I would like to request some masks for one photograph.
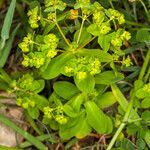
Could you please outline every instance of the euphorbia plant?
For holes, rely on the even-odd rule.
[[[22,66],[28,67],[28,71],[23,75],[9,77],[3,70],[0,70],[0,80],[2,84],[0,86],[12,93],[15,93],[16,104],[24,108],[27,115],[34,119],[41,119],[44,124],[49,125],[51,129],[58,131],[61,139],[66,140],[73,137],[82,138],[95,131],[99,134],[111,134],[117,127],[118,129],[107,149],[111,149],[117,137],[125,126],[127,121],[139,120],[139,116],[133,108],[131,102],[128,106],[128,102],[123,96],[121,92],[114,83],[118,82],[124,78],[124,75],[120,72],[120,68],[129,66],[132,64],[129,56],[126,56],[123,50],[129,45],[128,40],[130,40],[131,36],[129,32],[125,31],[124,26],[125,20],[123,14],[113,9],[106,9],[97,2],[92,3],[88,0],[79,0],[73,5],[69,5],[60,0],[45,0],[43,4],[37,1],[31,2],[30,9],[28,12],[30,29],[19,46],[23,54]],[[133,92],[134,97],[138,99],[143,99],[141,104],[143,108],[148,101],[149,95],[149,83],[141,81],[137,81],[140,85],[138,90]],[[120,114],[123,115],[126,110],[125,116],[122,123],[118,126],[116,122],[118,116],[107,111],[107,107],[113,105],[117,100],[122,108],[118,108]],[[38,133],[42,133],[34,125],[33,127]],[[148,80],[149,72],[147,75],[144,80]],[[51,91],[45,94],[46,89],[51,90]],[[145,112],[144,117],[149,113]],[[133,114],[130,116],[130,111]],[[110,84],[112,90],[110,90]]]
[[[131,37],[130,33],[125,30],[123,25],[125,22],[124,16],[119,11],[112,9],[106,9],[98,2],[91,3],[90,0],[77,0],[72,7],[60,0],[45,0],[43,6],[37,1],[32,2],[28,13],[30,26],[32,29],[19,45],[23,53],[23,58],[22,65],[29,68],[32,71],[38,73],[38,78],[43,78],[39,80],[35,80],[28,74],[18,80],[19,87],[24,88],[33,93],[33,97],[28,97],[22,94],[18,94],[17,104],[28,110],[29,114],[34,118],[38,118],[39,114],[39,109],[43,112],[43,122],[50,125],[51,129],[58,130],[62,139],[68,139],[74,136],[82,138],[89,134],[94,130],[100,134],[110,134],[113,130],[113,125],[112,121],[113,117],[103,111],[103,109],[110,106],[116,102],[116,100],[112,92],[108,90],[109,85],[123,79],[124,77],[116,67],[116,63],[119,66],[130,66],[131,64],[130,57],[125,55],[122,49]],[[44,85],[44,80],[54,79],[58,80],[53,85],[54,91],[51,93],[47,103],[43,99],[43,107],[38,109],[38,97],[36,102],[33,98],[36,94],[42,90]],[[59,81],[59,76],[62,76],[63,81]],[[35,110],[32,115],[30,110]],[[25,84],[25,81],[31,80]],[[36,88],[39,85],[40,90]]]

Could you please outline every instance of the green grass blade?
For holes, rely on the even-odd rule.
[[[52,142],[53,143],[57,143],[56,139],[51,140],[50,136],[48,135],[39,135],[41,136],[37,136],[36,138],[41,141],[47,140],[48,141]],[[30,142],[26,141],[20,145],[18,146],[22,148],[26,148],[32,146],[32,144]],[[54,140],[55,140],[55,141],[54,142]]]
[[[127,110],[129,101],[128,103],[128,101],[117,86],[114,84],[111,85],[112,92],[118,102],[122,108],[126,113]],[[139,117],[136,111],[132,108],[130,118],[133,119],[138,119]]]
[[[14,38],[20,25],[20,23],[14,30],[11,35],[9,39],[6,43],[2,51],[0,51],[0,68],[3,68],[6,62],[9,55],[10,51],[12,47],[12,44],[14,40]]]
[[[118,87],[114,84],[112,84],[111,87],[113,93],[116,98],[116,99],[121,106],[124,111],[126,111],[126,109],[128,105],[128,101],[127,100],[122,93]]]
[[[22,149],[13,147],[15,148],[12,147],[10,147],[2,146],[0,145],[0,150],[24,150]]]
[[[7,118],[3,115],[1,113],[0,116],[0,122],[1,122],[8,126],[21,135],[36,147],[40,150],[47,150],[47,147],[36,138],[32,136],[32,135],[25,131],[20,128]]]
[[[12,80],[9,75],[8,75],[4,69],[0,68],[0,80],[1,80],[9,84],[10,82],[11,84]]]
[[[7,12],[6,16],[4,20],[4,22],[1,33],[1,39],[0,46],[0,50],[2,50],[5,45],[6,40],[9,38],[10,27],[11,27],[12,22],[15,8],[16,2],[16,0],[12,0],[9,8]]]
[[[10,147],[2,146],[0,146],[0,150],[22,150],[24,149]]]

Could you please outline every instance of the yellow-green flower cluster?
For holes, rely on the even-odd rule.
[[[124,44],[122,43],[130,39],[131,38],[131,34],[129,32],[125,31],[122,29],[118,29],[116,33],[115,32],[115,37],[114,35],[112,40],[111,41],[111,45],[112,43],[113,47],[117,47],[116,48],[118,47],[119,48]]]
[[[71,60],[65,65],[63,73],[68,76],[77,76],[77,78],[82,79],[86,77],[87,73],[91,73],[89,74],[94,75],[100,73],[101,71],[100,66],[101,68],[101,63],[98,58],[86,56],[84,57],[77,57]]]
[[[45,49],[43,50],[47,49],[54,50],[57,48],[58,40],[58,39],[55,34],[47,34],[49,35],[45,35],[44,38],[44,44],[42,46],[43,49],[41,50]]]
[[[125,22],[124,15],[122,14],[118,11],[114,9],[108,9],[108,13],[109,13],[110,20],[115,20],[113,19],[118,20],[119,25],[120,24],[124,24]]]
[[[32,100],[28,97],[20,97],[22,98],[17,98],[16,103],[17,105],[23,107],[21,108],[28,109],[30,106],[31,108],[35,107],[35,101]]]
[[[45,62],[45,58],[44,60],[45,55],[41,52],[31,52],[27,55],[24,55],[24,60],[22,61],[22,65],[26,67],[31,66],[29,67],[33,67],[40,68]]]
[[[145,84],[143,88],[144,91],[150,94],[150,83],[146,84]]]
[[[93,23],[94,21],[97,25],[101,25],[105,18],[105,13],[102,11],[98,11],[100,12],[95,12],[93,15]]]
[[[111,28],[109,22],[106,22],[102,23],[99,27],[100,31],[99,29],[100,34],[104,34],[104,35],[110,32],[108,31],[111,31]]]
[[[53,119],[59,123],[59,124],[63,124],[67,123],[67,119],[63,114],[63,110],[61,106],[59,106],[55,108],[52,108],[48,106],[43,108],[44,118]]]
[[[29,10],[28,14],[29,18],[29,21],[28,21],[31,27],[34,28],[34,29],[39,27],[38,21],[40,20],[39,11],[39,9],[37,5],[36,7],[30,10]]]
[[[62,115],[57,115],[56,114],[55,119],[59,124],[66,124],[68,120],[67,119],[67,118]]]
[[[123,56],[122,65],[128,67],[132,65],[132,62],[130,57],[128,55],[126,59],[125,60],[125,56],[124,58]]]
[[[48,106],[46,108],[45,106],[43,110],[44,116],[45,117],[49,119],[53,118],[52,117],[52,113],[53,109]]]
[[[37,79],[36,81],[31,74],[26,74],[24,75],[18,80],[17,85],[18,88],[24,91],[28,91],[33,92],[40,88],[40,84]]]
[[[92,10],[93,14],[97,13],[98,12],[102,12],[103,9],[104,11],[104,7],[102,7],[102,5],[100,3],[96,2],[94,2],[92,6]]]
[[[66,3],[65,3],[61,0],[44,0],[45,7],[49,8],[47,7],[50,7],[54,9],[50,9],[54,11],[56,9],[58,9],[62,11],[65,9],[66,5]]]
[[[47,19],[51,22],[54,22],[55,20],[55,13],[50,13],[47,15]]]
[[[103,7],[102,8],[100,4],[100,7],[95,1],[94,5],[96,3],[98,5],[95,9],[94,11],[93,9],[94,14],[93,12],[93,23],[96,24],[99,30],[100,34],[103,34],[104,35],[110,32],[111,30],[111,28],[108,18],[107,18],[105,13]],[[97,11],[98,8],[99,11]]]
[[[22,43],[21,42],[18,46],[22,49],[22,51],[26,53],[27,52],[29,52],[30,46],[30,45],[32,42],[32,36],[29,32],[25,38],[24,36]]]
[[[76,8],[79,9],[77,8],[81,8],[82,12],[83,15],[86,16],[90,15],[90,14],[92,10],[91,11],[92,6],[91,8],[92,5],[90,1],[91,0],[77,0],[77,5],[78,5],[80,6]]]
[[[19,44],[19,46],[22,50],[24,53],[23,57],[24,57],[22,64],[26,67],[32,67],[39,68],[43,66],[43,65],[49,61],[54,57],[57,55],[57,49],[58,39],[54,34],[50,34],[42,36],[43,35],[37,35],[39,36],[35,37],[35,41],[34,42],[30,33],[28,36],[24,38],[22,43]],[[30,46],[32,44],[31,48],[30,50]]]

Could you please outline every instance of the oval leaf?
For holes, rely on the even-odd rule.
[[[69,82],[65,81],[59,81],[55,83],[53,87],[55,92],[57,93],[55,94],[57,94],[61,97],[67,100],[68,100],[74,96],[76,94],[80,92],[77,87],[73,84]]]
[[[100,61],[103,62],[111,62],[113,59],[111,55],[110,54],[99,49],[82,49],[78,50],[77,54],[81,55],[82,56],[93,56],[99,58]]]
[[[87,120],[88,122],[91,126],[92,127],[100,134],[106,133],[107,129],[107,121],[106,121],[107,119],[105,115],[93,101],[89,101],[85,103],[85,105],[87,116]]]
[[[84,94],[80,94],[71,99],[70,104],[73,108],[75,111],[79,112],[82,104],[83,102],[86,98]]]
[[[141,107],[144,108],[150,108],[150,97],[146,97],[141,103]]]
[[[81,79],[80,79],[76,76],[75,75],[74,80],[76,85],[79,89],[80,90],[83,92],[87,93],[91,93],[94,89],[95,85],[95,81],[93,76],[89,74],[87,74],[85,78]]]
[[[76,113],[70,105],[66,104],[63,106],[63,111],[70,117],[74,118],[77,117],[78,114]]]
[[[97,105],[101,108],[106,108],[112,105],[117,101],[115,97],[112,92],[107,92],[102,95],[97,96]]]
[[[73,56],[69,53],[64,53],[56,57],[51,60],[48,66],[41,74],[44,79],[51,79],[56,77],[61,73],[61,69],[65,64],[65,63],[71,59],[72,57]]]
[[[112,84],[121,80],[124,78],[124,75],[120,73],[117,74],[117,75],[112,71],[106,71],[104,72],[103,72],[95,76],[95,80],[96,84],[102,84],[107,85]]]

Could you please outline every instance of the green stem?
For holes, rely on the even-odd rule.
[[[77,41],[77,45],[79,43],[82,31],[85,20],[85,18],[83,18],[80,29]]]
[[[59,31],[67,45],[70,46],[70,44],[66,38],[60,27],[56,21],[55,23]]]
[[[62,31],[57,21],[57,17],[56,10],[55,11],[55,23],[59,31],[67,45],[70,46],[70,44]]]
[[[142,68],[140,72],[139,79],[142,80],[142,78],[143,78],[147,67],[150,59],[150,50],[148,50],[146,57],[143,64]]]
[[[125,23],[130,25],[142,27],[145,26],[143,27],[148,27],[148,25],[144,25],[140,23],[129,21],[127,19]]]
[[[15,131],[19,133],[21,135],[36,147],[40,150],[47,150],[47,147],[37,139],[27,132],[23,130],[16,125],[10,120],[4,116],[5,115],[0,114],[0,122],[1,122],[10,127]]]
[[[128,123],[128,117],[129,119],[132,108],[133,104],[133,100],[132,99],[128,105],[126,113],[125,113],[123,121],[120,125],[112,139],[106,150],[111,150],[112,149],[114,144],[115,144],[117,138],[122,131],[126,125],[127,121]]]
[[[125,123],[121,123],[121,124],[113,137],[111,141],[106,150],[111,150],[118,136],[121,132],[125,126],[126,124]]]
[[[142,0],[139,0],[143,7],[146,13],[147,15],[148,13],[148,12],[147,8]]]
[[[109,2],[112,8],[115,9],[113,4],[112,1],[113,0],[109,0]]]
[[[96,36],[95,36],[89,40],[79,47],[77,50],[84,48],[84,47],[96,38]]]
[[[147,82],[150,75],[150,66],[146,75],[145,74],[144,82],[146,83]]]
[[[150,20],[150,18],[148,10],[146,6],[142,0],[139,0],[143,7],[147,16],[148,20],[149,22]]]
[[[119,89],[115,84],[112,84],[111,87],[113,94],[120,105],[125,112],[127,111],[127,107],[128,105],[129,107],[128,102],[127,100]],[[139,121],[136,120],[141,120],[138,118],[140,118],[136,111],[132,108],[131,113],[130,119],[133,119],[131,121],[134,120],[138,121],[134,123],[136,124],[136,125],[141,127],[141,125]],[[145,135],[144,139],[149,146],[149,140],[150,142],[149,138],[150,136],[150,132],[148,135]],[[131,101],[130,102],[134,100],[134,95],[131,96]],[[128,121],[130,122],[130,120]]]
[[[113,0],[109,0],[109,2],[112,8],[115,9],[113,4],[112,1]],[[117,25],[115,20],[113,20],[113,25],[114,23],[115,30],[117,30]]]
[[[133,10],[134,16],[135,21],[138,22],[136,9],[136,2],[134,2],[132,6],[133,6]]]

